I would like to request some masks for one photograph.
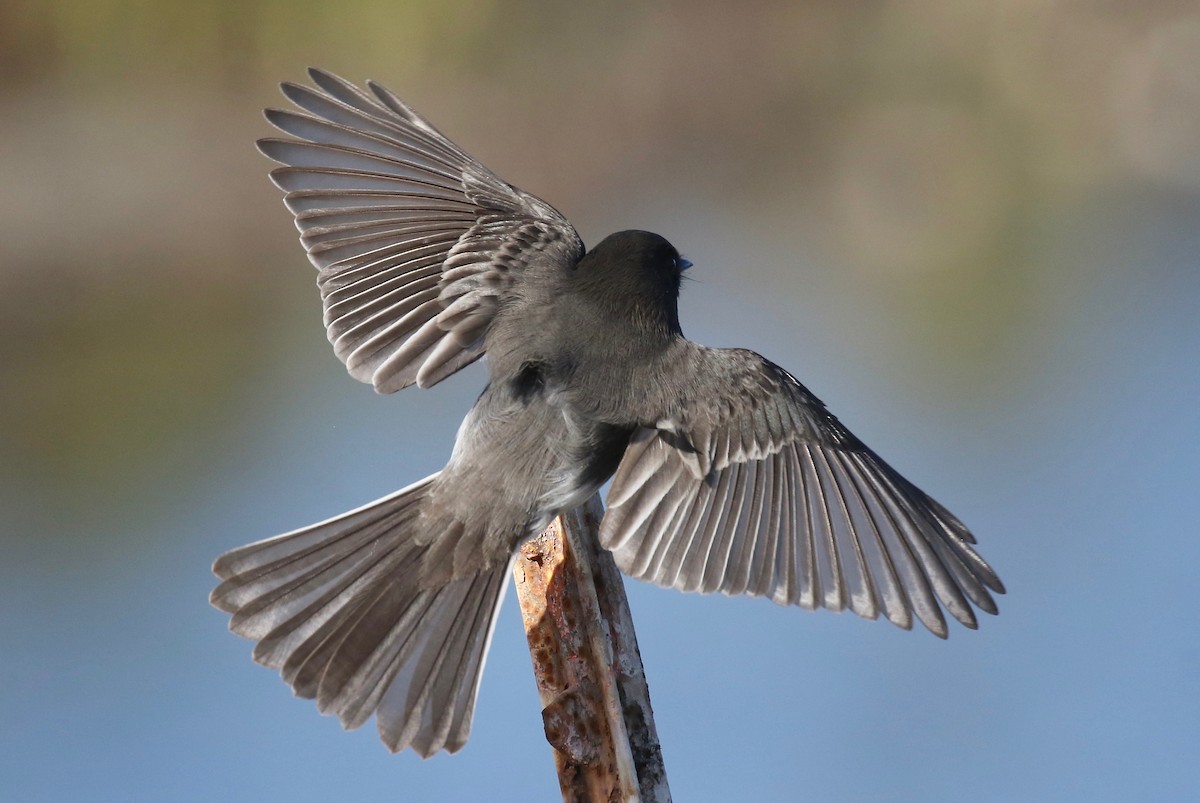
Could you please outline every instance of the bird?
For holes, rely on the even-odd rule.
[[[285,136],[259,139],[258,150],[282,166],[271,171],[317,274],[328,338],[350,375],[385,395],[412,386],[429,388],[485,355],[489,380],[459,429],[443,470],[349,513],[227,552],[216,560],[212,604],[231,615],[230,629],[257,642],[252,655],[349,730],[375,717],[381,739],[392,752],[410,748],[422,757],[460,750],[468,739],[484,664],[516,550],[561,513],[587,501],[611,478],[598,540],[629,577],[684,591],[765,597],[781,605],[846,611],[911,629],[915,619],[940,638],[948,635],[946,612],[968,628],[977,628],[975,609],[994,615],[1005,586],[973,547],[976,539],[963,523],[868,448],[789,372],[751,350],[706,347],[683,337],[678,311],[681,280],[692,264],[663,236],[635,229],[611,234],[589,250],[560,211],[501,179],[376,81],[360,87],[325,70],[309,69],[310,84],[282,83],[293,110],[266,109],[266,119]]]

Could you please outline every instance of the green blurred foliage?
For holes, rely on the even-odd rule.
[[[40,292],[54,295],[40,306],[13,307],[1,304],[9,329],[21,329],[19,343],[6,354],[0,396],[0,418],[16,425],[4,428],[0,444],[12,467],[53,484],[88,490],[89,498],[126,490],[127,480],[152,470],[170,439],[199,426],[228,400],[236,384],[230,380],[255,369],[263,370],[267,355],[247,346],[265,340],[260,312],[268,295],[214,285],[182,288],[155,278],[121,276],[113,281],[74,287],[62,282]],[[37,289],[22,294],[21,301],[39,300]]]
[[[1029,370],[1031,336],[1070,314],[1079,289],[1096,282],[1079,219],[1095,198],[1164,187],[1193,198],[1200,187],[1200,12],[1177,3],[917,2],[590,3],[421,1],[160,3],[147,0],[11,1],[0,6],[0,171],[0,306],[5,347],[1,409],[8,474],[38,467],[72,485],[94,483],[113,462],[147,471],[157,450],[205,420],[216,420],[240,381],[271,359],[261,346],[303,296],[277,290],[303,261],[251,141],[267,132],[257,109],[277,101],[277,80],[300,80],[305,63],[383,80],[499,171],[569,212],[586,234],[615,214],[627,197],[698,198],[810,264],[771,264],[753,274],[784,295],[818,284],[887,323],[890,372],[940,387],[945,403],[988,404]]]

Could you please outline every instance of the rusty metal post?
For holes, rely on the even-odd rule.
[[[597,494],[585,505],[555,520],[547,530],[521,546],[514,568],[517,592],[542,705],[546,737],[553,748],[563,799],[568,803],[601,803],[639,801],[646,803],[670,803],[670,795],[649,699],[649,694],[621,577],[610,554],[599,546],[598,535],[603,509]]]

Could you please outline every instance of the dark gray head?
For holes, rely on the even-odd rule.
[[[665,327],[669,333],[680,333],[677,304],[682,274],[690,265],[667,239],[651,232],[628,230],[609,235],[583,257],[576,267],[576,280],[579,287],[595,301],[616,314],[626,311],[637,320],[655,327]]]

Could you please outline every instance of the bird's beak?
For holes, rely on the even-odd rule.
[[[685,258],[680,257],[678,261],[679,269],[682,272],[687,270],[692,267],[693,263],[689,260]]]

